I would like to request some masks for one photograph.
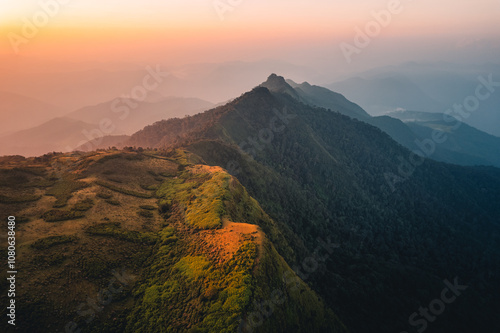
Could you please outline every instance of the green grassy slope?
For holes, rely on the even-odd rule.
[[[18,329],[22,331],[53,332],[73,331],[100,332],[274,332],[276,327],[294,328],[301,327],[309,332],[348,332],[313,290],[294,273],[275,249],[272,240],[291,259],[296,256],[279,229],[238,181],[221,168],[204,165],[199,157],[181,149],[168,152],[125,150],[113,150],[76,154],[50,154],[36,159],[4,158],[0,164],[0,191],[4,196],[0,205],[3,213],[17,215],[17,240],[19,271],[17,278]],[[274,304],[272,313],[255,305],[279,295],[279,301]],[[2,291],[8,285],[2,281]],[[2,292],[1,298],[4,302],[6,293]]]

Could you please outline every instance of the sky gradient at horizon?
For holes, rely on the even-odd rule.
[[[31,22],[43,9],[42,2],[54,12],[45,24],[41,24],[35,37],[29,39],[29,43],[19,44],[19,53],[25,56],[74,59],[93,57],[110,60],[126,56],[137,61],[160,56],[173,63],[194,62],[204,60],[213,61],[219,59],[223,61],[240,59],[249,60],[258,57],[278,57],[282,54],[310,49],[310,57],[314,59],[314,52],[335,53],[332,57],[339,57],[339,45],[342,41],[353,43],[356,27],[363,29],[373,18],[372,13],[387,9],[391,1],[361,0],[353,2],[318,0],[313,3],[303,0],[276,0],[271,2],[263,0],[241,1],[234,6],[228,5],[229,0],[175,0],[171,1],[151,0],[138,1],[60,0],[63,4],[54,5],[59,0],[28,0],[21,2],[9,0],[0,0],[0,54],[14,54],[9,35],[23,36],[23,26],[27,20]],[[463,45],[485,40],[493,42],[493,48],[497,47],[500,31],[500,2],[495,0],[447,0],[436,2],[425,0],[401,0],[400,13],[392,15],[390,22],[376,37],[380,48],[384,41],[406,39],[423,43],[428,39],[429,48],[445,39],[450,40],[450,44]],[[222,6],[218,13],[215,4]],[[373,54],[377,54],[375,44]]]

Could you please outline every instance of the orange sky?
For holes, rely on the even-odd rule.
[[[140,1],[122,0],[26,0],[22,1],[0,0],[0,54],[20,54],[24,56],[76,59],[98,58],[107,60],[124,58],[139,60],[161,58],[174,63],[238,59],[247,60],[257,56],[272,57],[299,47],[330,43],[335,46],[341,41],[352,42],[355,26],[363,28],[372,19],[371,12],[388,9],[388,1],[371,0],[349,1],[318,0],[314,1],[296,0],[242,0],[235,7],[228,5],[229,0],[144,0]],[[417,1],[401,0],[401,13],[392,16],[391,23],[381,31],[380,38],[401,37],[431,37],[452,35],[458,38],[485,38],[498,37],[500,30],[500,2],[496,0],[443,0],[439,1],[421,0]],[[23,39],[16,47],[12,47],[12,36],[27,37],[23,33],[24,21],[34,22],[36,16],[41,22],[36,36]],[[50,16],[44,14],[40,3],[46,3]],[[223,6],[220,12],[215,8],[216,4]],[[48,18],[45,23],[43,15]]]

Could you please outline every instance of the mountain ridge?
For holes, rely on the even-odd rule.
[[[326,108],[365,122],[381,129],[402,145],[411,150],[420,150],[418,143],[424,141],[429,137],[431,133],[424,132],[420,129],[410,128],[407,123],[394,119],[390,119],[384,116],[372,117],[356,104],[351,102],[341,95],[322,87],[311,85],[307,82],[298,84],[290,80],[287,81],[282,77],[272,73],[265,82],[258,86],[276,93],[285,93],[296,100],[308,105]],[[474,136],[484,138],[471,140],[469,138],[471,131],[467,132],[463,131],[452,133],[458,142],[466,143],[468,141],[473,142],[471,147],[463,151],[450,144],[436,145],[436,151],[427,156],[436,160],[451,163],[467,166],[476,165],[500,165],[495,156],[495,149],[484,149],[484,143],[488,141],[486,133],[475,132]],[[193,122],[200,121],[204,122],[215,121],[215,118],[208,120],[209,116],[205,115],[205,120],[199,120],[202,118],[195,116],[187,121],[181,120],[175,120],[176,124],[169,124],[168,120],[148,126],[144,129],[134,134],[128,141],[118,143],[122,145],[152,147],[158,147],[171,144],[178,134],[183,131],[182,126],[192,126]],[[168,133],[162,140],[158,136],[161,130],[154,130],[155,125],[158,128],[164,126],[163,133]],[[206,111],[214,115],[220,113],[211,110]],[[229,109],[236,99],[226,105]],[[109,146],[98,145],[99,148],[105,148]],[[220,106],[221,110],[226,106]],[[486,146],[493,147],[491,144]]]

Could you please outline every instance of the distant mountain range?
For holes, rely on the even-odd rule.
[[[415,83],[404,77],[400,77],[393,75],[389,75],[386,77],[367,78],[355,77],[327,85],[328,88],[345,94],[349,98],[356,101],[373,115],[382,115],[390,111],[400,108],[404,108],[414,110],[425,110],[431,112],[444,111],[445,105],[433,99],[420,89]]]
[[[433,132],[437,131],[445,134],[445,139],[441,142],[436,142],[436,152],[429,156],[434,159],[461,165],[492,165],[500,167],[500,137],[494,136],[478,130],[464,123],[439,113],[434,113],[410,111],[398,111],[387,114],[388,116],[402,120],[415,134],[419,138],[419,142],[433,137]],[[406,147],[408,148],[419,149],[418,145],[414,142]]]
[[[358,105],[348,100],[342,95],[322,87],[311,85],[306,82],[299,84],[273,74],[261,86],[278,93],[284,93],[299,101],[308,105],[326,108],[370,124],[379,128],[388,134],[396,141],[412,151],[420,152],[430,159],[466,166],[483,165],[491,165],[500,167],[499,150],[499,138],[480,131],[457,120],[445,122],[442,114],[423,112],[416,112],[402,111],[390,113],[386,116],[372,117]],[[98,140],[91,142],[85,150],[91,150],[96,147],[105,148],[112,146],[133,146],[156,147],[162,142],[170,142],[183,130],[176,125],[171,127],[169,138],[158,136],[157,129],[162,123],[157,125],[149,126],[130,137],[110,138],[105,142]],[[431,139],[433,130],[438,130],[446,134],[447,141],[433,144],[432,152],[421,152],[422,144]],[[176,120],[180,125],[185,123],[180,120]]]
[[[112,120],[115,127],[113,133],[118,134],[131,134],[139,130],[148,125],[160,120],[195,114],[215,106],[211,103],[200,99],[194,98],[164,97],[158,94],[155,99],[151,100],[140,101],[128,98],[120,98],[104,103],[79,109],[66,115],[66,117],[82,121],[93,124],[97,124],[104,119],[108,119]]]
[[[21,130],[30,128],[39,125],[49,119],[63,115],[64,111],[58,107],[37,99],[17,94],[4,91],[0,91],[0,136],[1,136]]]
[[[158,94],[150,94],[147,100],[141,101],[130,99],[120,98],[104,103],[79,109],[64,116],[50,120],[36,127],[9,134],[3,137],[3,144],[0,150],[0,154],[7,155],[19,154],[29,156],[35,156],[54,151],[70,151],[79,148],[87,142],[96,139],[99,144],[117,143],[116,140],[101,139],[106,136],[123,139],[147,125],[160,120],[191,115],[212,107],[213,103],[194,98],[165,97]],[[91,149],[95,146],[90,146],[86,149]]]
[[[56,151],[67,151],[77,147],[76,143],[84,144],[86,140],[85,132],[91,133],[96,127],[95,125],[64,117],[55,118],[38,126],[24,130],[2,137],[2,144],[0,151],[1,155],[13,155],[36,156],[46,153]]]
[[[47,122],[30,130],[4,135],[4,144],[0,154],[38,155],[48,151],[89,150],[114,146],[122,147],[126,145],[153,147],[159,143],[151,138],[156,135],[143,134],[142,128],[161,120],[195,114],[213,107],[212,103],[196,98],[165,97],[157,92],[150,92],[145,100],[141,102],[124,97],[80,109],[65,115],[66,119]],[[304,82],[299,84],[273,74],[262,86],[275,92],[284,93],[305,104],[326,108],[374,125],[390,135],[393,139],[410,150],[420,152],[422,143],[432,137],[432,130],[438,130],[447,134],[447,141],[435,144],[431,153],[424,155],[435,160],[466,166],[481,165],[500,166],[498,137],[487,134],[465,124],[454,130],[458,123],[446,123],[440,113],[409,111],[386,112],[386,116],[371,117],[363,108],[347,99],[342,95],[325,88]],[[383,96],[391,96],[397,98],[392,104],[409,106],[410,101],[420,101],[415,107],[426,107],[436,109],[439,104],[431,99],[423,97],[424,93],[408,80],[399,81],[395,78],[388,78],[372,83],[360,83],[358,79],[350,82],[361,91],[374,88],[371,94],[362,95],[371,100],[376,96],[381,100],[388,100]],[[172,129],[171,135],[175,136],[178,130]],[[403,88],[408,94],[398,93]],[[64,130],[58,126],[64,126],[69,130]],[[135,131],[140,131],[130,137]],[[349,86],[339,84],[345,88]],[[378,76],[383,74],[372,74]]]
[[[381,115],[401,109],[438,113],[443,113],[449,109],[453,109],[455,104],[462,104],[470,96],[475,96],[478,86],[484,82],[492,81],[488,97],[480,102],[477,109],[462,121],[480,130],[496,136],[500,136],[500,79],[500,64],[471,65],[444,63],[418,63],[413,62],[394,66],[376,68],[324,86],[343,94],[348,98],[355,101],[372,115]]]

